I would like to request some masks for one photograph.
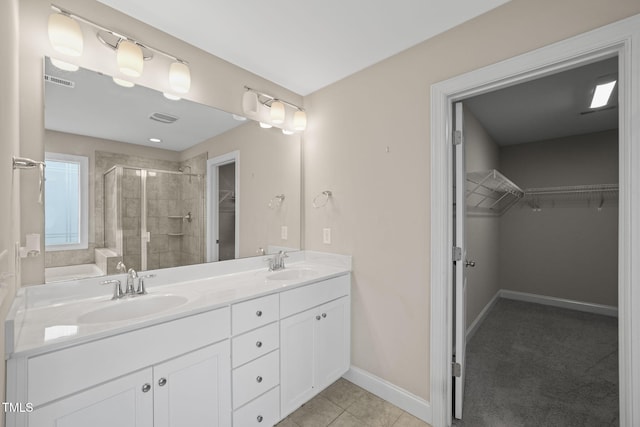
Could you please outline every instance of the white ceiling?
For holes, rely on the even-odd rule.
[[[618,106],[617,85],[607,106],[597,110],[590,110],[589,106],[596,83],[602,79],[613,75],[617,76],[618,68],[618,57],[598,62],[464,100],[465,104],[482,124],[497,144],[503,146],[591,133],[618,128]]]
[[[180,0],[133,1],[129,0],[97,0],[103,3],[236,65],[301,95],[306,95],[419,43],[503,4],[509,0],[333,0],[311,1],[289,0]]]
[[[47,57],[45,64],[45,74],[73,82],[73,88],[47,82],[45,86],[45,129],[171,150],[180,151],[225,132],[241,124],[228,113],[217,109],[186,100],[172,101],[165,98],[160,92],[140,86],[126,88],[116,85],[111,77],[84,69],[73,72],[65,72],[53,66]],[[173,124],[161,123],[148,118],[154,113],[163,113],[179,118]],[[151,142],[148,138],[161,138],[162,142]]]

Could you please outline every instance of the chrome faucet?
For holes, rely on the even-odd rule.
[[[101,285],[106,285],[113,284],[114,286],[113,300],[117,300],[126,297],[133,297],[147,294],[145,287],[144,280],[148,278],[152,278],[156,276],[155,274],[150,274],[142,276],[138,276],[137,272],[133,268],[129,268],[127,275],[127,284],[125,292],[122,290],[121,281],[116,279],[108,280],[100,282]],[[137,290],[134,286],[136,278],[138,281]]]
[[[134,286],[135,279],[139,278],[138,277],[137,272],[132,268],[130,268],[127,273],[127,285],[126,289],[125,294],[130,295],[135,295],[136,292]]]
[[[269,259],[269,271],[275,271],[280,270],[285,268],[285,266],[284,259],[288,257],[288,255],[285,251],[281,250],[273,257],[274,258]]]

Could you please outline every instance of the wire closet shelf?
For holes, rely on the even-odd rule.
[[[608,201],[617,200],[619,187],[618,184],[595,184],[591,185],[565,186],[556,187],[534,188],[529,188],[525,190],[525,195],[523,202],[527,203],[534,211],[541,211],[543,206],[570,205],[582,205],[586,202],[589,207],[593,206],[601,210]]]
[[[498,171],[494,169],[486,171],[470,172],[466,174],[467,187],[466,192],[466,200],[469,213],[501,215],[523,198],[525,193],[522,189]]]

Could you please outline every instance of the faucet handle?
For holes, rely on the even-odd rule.
[[[100,282],[100,285],[108,285],[112,284],[116,286],[114,286],[114,291],[112,299],[116,300],[120,298],[124,295],[121,287],[121,283],[120,280],[114,279],[110,280],[107,280]]]
[[[144,283],[144,280],[148,278],[153,278],[157,276],[154,274],[147,274],[149,275],[139,276],[138,279],[138,285],[136,290],[136,294],[143,295],[147,294]]]

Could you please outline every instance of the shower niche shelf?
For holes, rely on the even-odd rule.
[[[466,200],[468,213],[501,215],[523,198],[525,193],[522,189],[498,171],[494,169],[491,170],[472,172],[466,174],[467,187],[466,192]]]

